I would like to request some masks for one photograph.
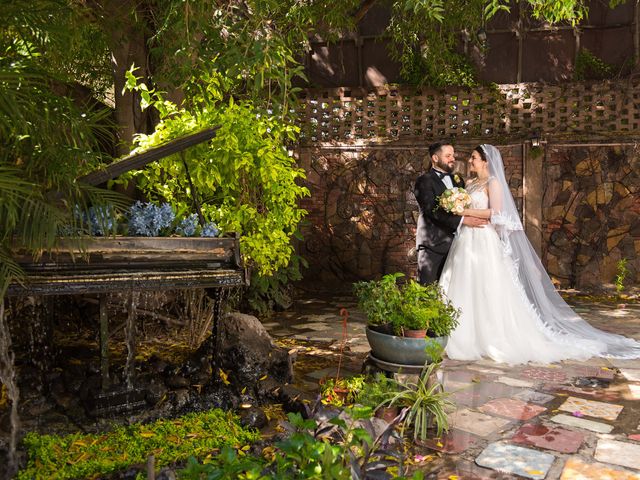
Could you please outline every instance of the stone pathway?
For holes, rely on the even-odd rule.
[[[486,360],[472,362],[444,360],[444,384],[456,404],[456,411],[450,414],[451,430],[440,439],[434,439],[418,449],[422,455],[416,455],[417,468],[424,471],[426,478],[458,480],[469,479],[519,478],[575,480],[640,479],[640,360],[591,359],[583,362],[567,361],[549,365],[534,364],[510,366]],[[329,298],[310,297],[299,299],[292,311],[280,313],[264,325],[277,340],[297,351],[296,385],[311,395],[318,391],[318,379],[336,374],[338,359],[342,358],[340,376],[359,374],[369,349],[365,334],[366,318],[357,309],[353,298],[333,296]],[[571,299],[574,309],[596,327],[640,339],[640,303],[619,304],[595,299]],[[349,312],[346,324],[340,314],[342,307]]]

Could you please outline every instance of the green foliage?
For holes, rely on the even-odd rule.
[[[37,65],[39,72],[56,83],[58,95],[66,89],[65,95],[80,85],[94,94],[96,98],[103,99],[112,85],[111,60],[105,36],[91,19],[90,13],[83,2],[70,2],[66,0],[0,0],[0,9],[3,19],[3,28],[0,33],[3,54],[21,64],[26,58],[29,64]]]
[[[194,75],[194,71],[216,71],[229,80],[229,91],[237,98],[247,99],[282,116],[288,116],[298,89],[291,84],[295,77],[304,78],[303,67],[298,60],[308,46],[308,38],[319,30],[326,39],[335,39],[340,31],[355,28],[352,14],[359,6],[359,0],[301,2],[296,0],[270,0],[228,1],[223,8],[216,0],[204,0],[186,4],[181,0],[169,0],[158,5],[156,11],[158,27],[153,39],[153,52],[161,67],[158,78],[172,85],[183,87],[189,92],[198,82],[199,75]]]
[[[345,414],[320,423],[312,419],[305,420],[299,413],[288,415],[290,435],[283,441],[276,443],[275,448],[267,447],[262,454],[268,458],[243,457],[228,448],[222,450],[221,454],[208,460],[203,465],[191,458],[186,468],[178,474],[181,480],[219,479],[231,478],[263,480],[287,479],[296,480],[308,479],[319,480],[363,480],[367,478],[388,478],[393,471],[393,478],[404,479],[401,452],[396,454],[384,448],[396,425],[391,425],[375,438],[372,434],[373,430],[370,420],[372,409],[354,406],[345,410]],[[422,473],[418,472],[410,478],[417,480],[424,478]],[[394,461],[394,455],[400,459]]]
[[[356,400],[358,404],[376,409],[380,407],[388,398],[390,394],[394,394],[398,392],[398,383],[381,373],[377,373],[373,378],[368,378],[358,393]]]
[[[359,393],[364,387],[366,383],[364,375],[355,375],[355,376],[339,378],[326,378],[321,385],[321,400],[323,404],[338,406],[342,406],[346,404],[352,404],[358,397]]]
[[[431,338],[426,338],[425,351],[428,358],[434,363],[439,363],[442,361],[445,347],[435,339]]]
[[[359,306],[367,316],[369,325],[390,325],[396,334],[401,334],[404,329],[424,329],[436,336],[446,336],[456,327],[460,313],[445,296],[438,284],[422,285],[412,279],[402,285],[397,284],[397,279],[403,277],[402,273],[385,274],[380,280],[365,281],[354,284],[354,290]]]
[[[451,85],[472,87],[477,84],[476,75],[468,59],[459,53],[461,31],[466,38],[469,45],[474,45],[481,50],[487,48],[477,34],[491,18],[501,11],[509,11],[513,3],[509,0],[395,0],[392,4],[392,13],[388,30],[393,41],[391,53],[401,64],[401,74],[407,83],[440,87]],[[588,9],[583,0],[527,0],[520,8],[526,8],[532,17],[553,24],[568,22],[575,26],[587,17]],[[611,9],[624,2],[624,0],[611,0],[610,5]]]
[[[398,406],[407,408],[408,412],[404,421],[403,428],[412,426],[414,439],[426,440],[428,436],[428,428],[435,424],[438,438],[449,428],[447,410],[455,405],[448,399],[449,393],[444,391],[442,386],[436,379],[436,372],[440,367],[440,363],[432,363],[425,366],[417,381],[404,383],[393,380],[396,384],[397,392],[389,392],[382,404],[390,406]]]
[[[615,279],[615,284],[616,290],[619,294],[623,291],[625,287],[624,283],[626,278],[629,273],[629,270],[627,266],[627,259],[623,258],[617,262],[617,273]]]
[[[309,265],[305,259],[297,255],[293,254],[290,259],[289,265],[279,269],[272,275],[266,276],[253,272],[250,283],[243,296],[250,309],[257,313],[260,317],[267,316],[275,309],[285,309],[290,307],[293,302],[291,283],[302,279],[301,268],[305,268]]]
[[[531,15],[536,19],[544,20],[552,24],[560,23],[565,21],[575,25],[587,17],[588,12],[588,8],[585,4],[584,0],[528,0],[527,2],[531,9]]]
[[[108,124],[109,110],[94,102],[82,103],[59,94],[69,76],[51,66],[49,60],[56,55],[63,55],[69,52],[78,31],[68,28],[74,16],[67,2],[52,0],[32,3],[2,1],[3,27],[0,33],[0,134],[2,145],[0,152],[0,298],[13,280],[20,280],[22,274],[11,253],[19,249],[33,252],[35,256],[55,245],[57,232],[62,225],[76,223],[72,210],[75,204],[82,206],[113,204],[122,209],[126,204],[122,196],[75,182],[76,178],[97,168],[110,158],[102,153],[102,144],[110,139]]]
[[[190,148],[178,157],[171,156],[149,165],[145,170],[130,173],[129,178],[135,178],[140,189],[151,199],[168,201],[177,212],[194,211],[194,195],[198,197],[205,219],[215,223],[222,233],[234,232],[240,235],[241,249],[245,263],[257,270],[260,275],[271,275],[288,266],[293,252],[291,239],[306,211],[297,206],[298,199],[310,193],[297,182],[304,178],[304,172],[296,167],[294,159],[288,155],[286,145],[296,139],[298,128],[256,108],[250,101],[222,100],[226,79],[214,73],[201,79],[200,92],[190,98],[190,109],[179,108],[174,104],[165,100],[160,93],[138,82],[133,73],[129,71],[128,88],[139,91],[145,106],[154,106],[160,114],[160,121],[152,135],[137,135],[135,142],[139,152],[177,137],[213,126],[219,126],[216,137],[206,144]],[[195,191],[185,181],[188,169]]]
[[[353,287],[359,306],[367,316],[368,325],[375,325],[398,324],[402,322],[401,313],[397,307],[399,300],[399,290],[397,284],[397,279],[405,276],[401,273],[385,274],[380,280],[356,282]]]
[[[462,85],[470,87],[477,85],[473,68],[465,57],[458,53],[459,31],[476,32],[483,24],[483,10],[485,2],[481,0],[401,0],[393,2],[392,15],[388,29],[392,39],[391,54],[401,65],[401,74],[407,83],[440,87],[450,85]]]
[[[428,329],[432,321],[438,317],[441,306],[439,305],[437,296],[438,292],[436,289],[426,288],[414,280],[410,280],[400,288],[401,297],[399,306],[401,313],[402,322],[399,329],[419,330],[424,329]]]
[[[574,70],[574,80],[598,80],[612,78],[614,75],[613,67],[602,60],[586,49],[582,47],[579,51],[577,55]]]
[[[563,22],[568,22],[575,26],[586,18],[588,13],[588,8],[585,4],[584,0],[528,0],[520,8],[528,8],[529,12],[533,18],[555,24]],[[487,4],[484,12],[487,19],[491,18],[494,14],[501,10],[510,11],[510,0],[490,0]],[[610,8],[614,8],[618,5],[626,2],[628,0],[610,0],[609,4]]]
[[[41,435],[30,433],[23,439],[29,455],[26,468],[18,472],[17,479],[51,479],[84,478],[107,474],[121,470],[131,465],[144,463],[149,455],[153,454],[159,467],[186,460],[190,455],[203,458],[224,445],[238,447],[258,440],[259,434],[241,427],[237,418],[234,414],[217,409],[208,412],[188,414],[175,420],[160,420],[150,424],[136,424],[128,426],[117,426],[112,432],[104,434],[74,434],[61,437],[53,435]]]

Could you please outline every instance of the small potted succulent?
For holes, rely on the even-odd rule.
[[[353,285],[360,309],[366,314],[368,322],[366,334],[372,349],[372,354],[376,359],[400,365],[421,365],[431,360],[425,351],[430,349],[427,344],[435,341],[444,347],[448,335],[457,325],[460,313],[446,297],[437,283],[422,285],[412,279],[402,284],[397,281],[404,276],[401,272],[384,275],[380,280],[359,282]],[[419,330],[409,334],[413,330]]]

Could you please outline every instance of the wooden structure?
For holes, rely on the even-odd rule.
[[[411,87],[382,87],[370,89],[346,88],[307,90],[303,93],[301,105],[304,120],[302,128],[303,145],[341,144],[347,145],[396,142],[402,140],[421,144],[430,143],[428,139],[455,138],[457,142],[467,139],[498,139],[507,137],[512,141],[518,138],[571,136],[574,140],[581,136],[635,135],[640,129],[640,78],[631,78],[627,80],[591,82],[578,82],[564,85],[526,84],[500,85],[474,88],[456,87],[443,90]]]
[[[13,283],[6,293],[11,296],[46,295],[98,294],[100,311],[100,352],[103,390],[107,388],[109,381],[107,293],[122,291],[157,291],[161,290],[205,288],[214,301],[214,314],[212,342],[216,348],[219,335],[217,331],[221,305],[220,290],[245,285],[247,278],[241,261],[238,237],[219,238],[151,237],[89,237],[70,239],[60,238],[56,248],[36,259],[31,252],[15,252],[15,258],[25,272],[25,280],[23,284]],[[79,181],[93,185],[101,184],[129,170],[141,168],[147,164],[213,138],[218,126],[170,142],[166,144],[136,155],[132,155],[79,179]]]

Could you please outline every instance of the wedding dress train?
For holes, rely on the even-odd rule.
[[[598,330],[587,323],[568,306],[556,291],[534,250],[526,238],[503,173],[501,156],[495,147],[483,146],[489,152],[489,165],[492,176],[487,183],[473,182],[468,186],[474,209],[492,209],[491,223],[485,227],[474,228],[463,225],[454,240],[440,279],[443,290],[454,306],[461,309],[458,327],[451,333],[446,349],[447,356],[452,359],[471,360],[487,357],[499,362],[518,364],[529,362],[549,363],[565,359],[584,359],[595,356],[625,358],[640,358],[640,343],[632,339]]]

